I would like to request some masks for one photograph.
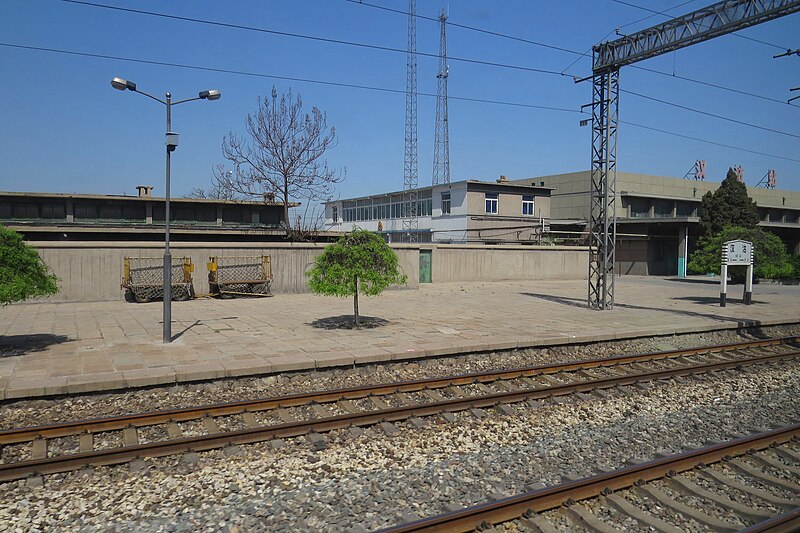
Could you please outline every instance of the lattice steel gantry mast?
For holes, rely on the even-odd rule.
[[[450,183],[449,138],[448,113],[448,85],[449,67],[447,61],[446,34],[446,11],[443,9],[439,18],[441,27],[440,34],[439,68],[437,75],[438,82],[436,114],[433,170],[432,185]]]
[[[401,207],[403,222],[403,242],[417,242],[418,238],[418,166],[417,143],[417,105],[416,46],[416,21],[415,8],[416,0],[409,0],[408,21],[407,83],[406,97],[404,174],[403,200]]]
[[[592,157],[591,180],[591,211],[589,220],[590,252],[588,290],[588,305],[600,309],[613,309],[615,269],[617,136],[619,92],[619,69],[624,66],[800,11],[800,0],[725,0],[611,42],[593,46]]]

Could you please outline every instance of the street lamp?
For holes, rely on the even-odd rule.
[[[201,99],[211,101],[220,99],[221,95],[220,90],[207,90],[199,92],[198,96],[174,102],[171,99],[171,93],[167,92],[164,100],[139,90],[134,82],[116,77],[111,82],[112,87],[122,91],[129,90],[146,96],[166,106],[166,132],[165,136],[166,152],[165,220],[165,242],[163,271],[164,284],[163,307],[163,343],[170,343],[172,339],[171,330],[171,301],[172,265],[170,249],[170,163],[171,153],[178,147],[178,134],[171,131],[171,107],[179,104]]]

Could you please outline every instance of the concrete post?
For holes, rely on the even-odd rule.
[[[720,302],[720,307],[726,307],[727,280],[727,268],[728,270],[727,264],[723,263],[721,267],[721,279]]]
[[[688,225],[679,228],[678,243],[678,272],[677,274],[679,278],[685,278],[687,275],[688,249]]]
[[[747,268],[743,301],[745,305],[751,305],[752,301],[752,295],[753,273],[753,267],[752,262]]]

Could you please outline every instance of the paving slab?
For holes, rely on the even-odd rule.
[[[124,302],[40,303],[15,304],[0,308],[0,400],[135,387],[388,361],[402,361],[472,351],[490,351],[584,342],[773,325],[800,320],[800,286],[756,285],[751,306],[740,303],[741,286],[730,286],[728,307],[718,307],[719,280],[702,277],[688,279],[626,276],[616,279],[616,308],[606,312],[586,308],[586,281],[551,281],[424,284],[417,290],[391,290],[376,298],[360,298],[364,327],[351,328],[352,301],[307,294],[278,294],[269,299],[198,300],[173,303],[173,343],[161,343],[161,303],[133,304]]]

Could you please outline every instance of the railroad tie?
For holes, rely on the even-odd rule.
[[[334,416],[334,413],[325,405],[317,403],[311,404],[311,408],[315,415],[321,418],[328,418]]]
[[[47,457],[47,440],[43,438],[37,438],[32,441],[31,450],[30,454],[31,460],[35,460],[44,459]]]
[[[123,429],[123,442],[125,447],[135,446],[139,444],[139,441],[136,427],[130,426]]]
[[[800,468],[795,467],[784,463],[775,459],[764,454],[758,454],[751,456],[756,462],[766,465],[778,470],[783,470],[791,473],[796,476],[800,476]]]
[[[183,433],[179,425],[173,421],[169,421],[166,427],[169,438],[173,439],[177,439],[183,437]]]
[[[675,500],[665,493],[654,486],[644,485],[634,489],[643,493],[648,497],[677,512],[687,516],[716,530],[733,533],[741,528],[729,522],[724,521]]]
[[[726,464],[734,468],[767,484],[783,489],[787,489],[796,493],[800,493],[800,485],[791,482],[768,474],[755,467],[750,465],[738,458],[734,458],[724,464]]]
[[[451,386],[444,389],[450,394],[457,398],[463,398],[466,396],[462,390],[457,386]]]
[[[711,468],[704,468],[699,470],[701,474],[715,481],[768,502],[783,509],[788,510],[794,509],[797,505],[793,501],[779,497],[762,489],[746,485],[733,478],[719,472]]]
[[[609,506],[630,517],[646,527],[650,527],[661,533],[682,533],[682,530],[641,509],[623,497],[617,494],[610,494],[604,497]]]
[[[412,406],[417,403],[407,393],[401,392],[395,393],[395,398],[399,400],[403,405],[408,406]],[[384,402],[385,407],[381,407],[381,409],[389,407],[387,406],[389,405]]]
[[[260,426],[257,419],[253,413],[249,411],[244,411],[242,414],[242,418],[246,425],[251,428],[255,428]]]
[[[378,396],[370,396],[369,398],[375,407],[375,408],[380,410],[387,409],[389,408],[388,404],[381,398]]]
[[[444,400],[444,398],[438,391],[429,389],[423,389],[421,392],[430,399],[435,402],[440,402]]]
[[[579,504],[575,504],[568,507],[561,507],[561,513],[577,526],[585,528],[596,533],[619,533],[619,530],[601,520],[593,513],[588,509]]]
[[[91,452],[94,450],[93,433],[86,432],[79,435],[79,453],[85,453]]]
[[[296,418],[286,409],[281,407],[275,408],[275,414],[277,414],[280,419],[285,423],[291,423],[296,422]]]
[[[554,525],[541,515],[535,515],[530,517],[524,517],[519,520],[522,525],[537,533],[559,533],[559,530]]]
[[[795,452],[795,451],[788,447],[782,447],[780,448],[776,448],[776,453],[781,456],[788,460],[793,462],[800,463],[800,453]]]
[[[339,408],[347,413],[354,414],[361,412],[354,406],[351,400],[339,400],[336,404]]]
[[[562,383],[551,376],[547,374],[543,374],[539,376],[536,377],[539,379],[543,381],[552,386],[560,386],[563,384]]]
[[[506,392],[513,389],[511,389],[511,388],[505,381],[501,380],[497,380],[492,383],[492,385],[497,391],[502,392]]]
[[[220,428],[215,419],[212,416],[208,415],[202,418],[202,422],[205,429],[208,434],[215,434],[221,432]]]
[[[732,500],[725,496],[706,489],[696,484],[684,476],[679,475],[668,478],[668,481],[672,487],[678,491],[690,496],[694,496],[711,501],[721,507],[757,521],[772,517],[771,513],[746,506]]]

